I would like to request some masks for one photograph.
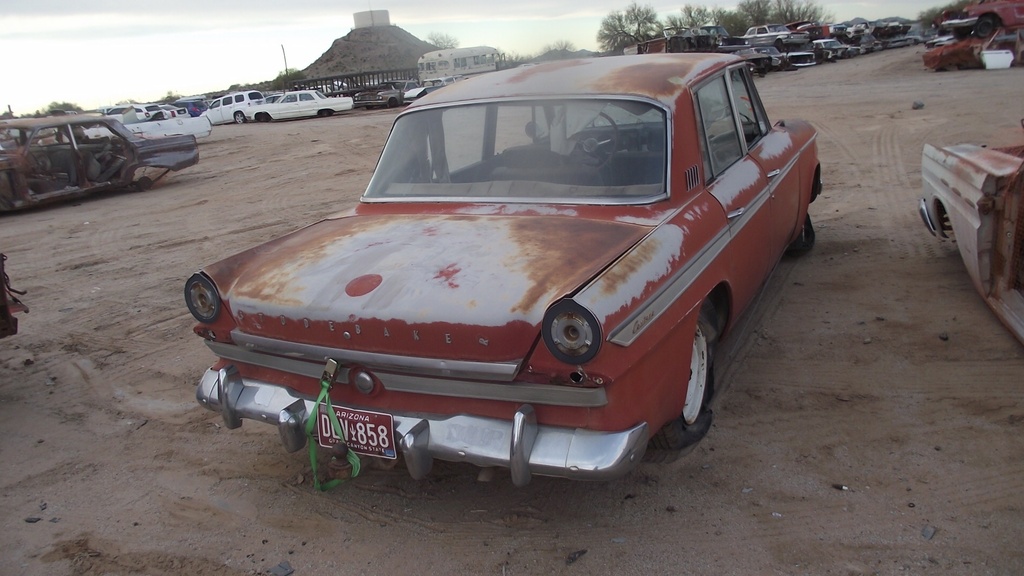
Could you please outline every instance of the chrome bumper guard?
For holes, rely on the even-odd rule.
[[[524,403],[517,410],[512,421],[466,415],[434,416],[393,414],[396,440],[412,477],[420,480],[429,473],[434,459],[469,463],[483,467],[501,466],[509,468],[514,485],[526,486],[534,474],[585,480],[610,480],[623,476],[638,465],[645,451],[648,438],[647,423],[619,432],[606,432],[538,425],[533,407]],[[226,428],[239,428],[244,418],[276,425],[286,451],[293,452],[302,449],[306,444],[305,423],[314,408],[314,401],[295,396],[284,387],[242,377],[233,365],[220,370],[207,370],[196,388],[197,401],[209,410],[222,413]]]

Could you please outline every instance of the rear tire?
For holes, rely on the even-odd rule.
[[[694,337],[685,402],[681,414],[664,425],[650,440],[645,460],[653,462],[671,462],[686,453],[702,439],[710,430],[713,420],[713,413],[709,405],[714,393],[713,360],[714,350],[718,340],[717,316],[714,307],[708,300],[702,305]]]

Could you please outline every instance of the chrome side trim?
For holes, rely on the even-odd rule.
[[[627,347],[631,344],[682,295],[685,290],[720,254],[728,243],[730,232],[728,227],[718,232],[712,242],[703,248],[688,264],[677,271],[671,280],[667,283],[641,307],[637,309],[610,333],[608,341]],[[641,318],[646,320],[642,326],[629,330],[634,323]]]
[[[673,275],[672,279],[621,323],[610,332],[608,341],[625,346],[629,346],[682,295],[685,290],[724,250],[732,234],[737,234],[761,209],[784,178],[778,178],[779,174],[774,174],[767,187],[754,198],[748,205],[727,214],[728,226],[718,233],[707,246]],[[816,135],[809,139],[781,170],[782,174],[788,174],[802,155],[816,140]],[[630,327],[639,317],[645,320],[643,324],[630,331]]]
[[[501,383],[444,379],[373,371],[385,388],[390,391],[417,393],[440,396],[466,398],[573,407],[599,407],[607,405],[607,396],[604,388],[584,388],[516,382]],[[267,368],[318,379],[323,371],[323,359],[300,360],[251,351],[239,346],[218,342],[206,341],[207,345],[214,354],[226,360]],[[337,382],[349,381],[348,369],[344,366],[338,371]]]
[[[412,477],[420,480],[429,473],[434,459],[468,463],[484,467],[498,466],[510,468],[515,485],[524,486],[534,474],[585,480],[611,480],[625,475],[639,464],[646,449],[649,427],[643,422],[623,431],[605,432],[537,424],[532,405],[520,405],[512,421],[468,415],[451,416],[393,413],[396,440]],[[307,418],[314,413],[314,401],[293,395],[287,388],[269,383],[240,377],[232,365],[220,371],[207,370],[197,387],[196,396],[200,404],[213,411],[235,415],[240,419],[251,419],[275,425],[278,429],[284,446],[291,453],[305,446],[304,426]],[[223,395],[220,391],[229,388],[237,389],[238,395]]]
[[[510,382],[518,371],[522,360],[490,363],[469,361],[459,361],[365,352],[314,345],[289,342],[247,334],[236,329],[231,332],[232,340],[251,351],[268,353],[322,364],[326,358],[332,358],[342,363],[358,363],[371,369],[438,377]]]

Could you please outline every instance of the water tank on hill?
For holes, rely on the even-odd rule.
[[[386,26],[390,26],[389,10],[372,10],[370,11],[358,12],[353,15],[355,28],[365,28]]]

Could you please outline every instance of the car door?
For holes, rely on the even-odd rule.
[[[768,203],[768,181],[759,164],[747,154],[725,74],[721,74],[699,86],[695,92],[705,174],[708,191],[722,206],[728,219],[730,254],[728,258],[735,301],[743,307],[754,296],[773,266],[769,242],[772,232],[771,212]]]
[[[229,95],[213,102],[212,102],[207,114],[212,124],[221,124],[232,121],[230,114],[232,99]]]
[[[771,126],[748,73],[740,68],[733,68],[728,72],[730,92],[745,145],[751,158],[757,162],[768,181],[768,200],[771,214],[770,257],[772,262],[777,261],[787,247],[797,227],[801,206],[800,192],[801,188],[800,176],[795,163],[799,155],[794,148],[795,144],[784,125]]]
[[[292,119],[300,116],[298,94],[294,93],[287,93],[276,104],[276,113],[273,115],[275,119]]]
[[[318,113],[319,104],[311,93],[303,92],[299,94],[299,109],[302,117],[314,116]]]

